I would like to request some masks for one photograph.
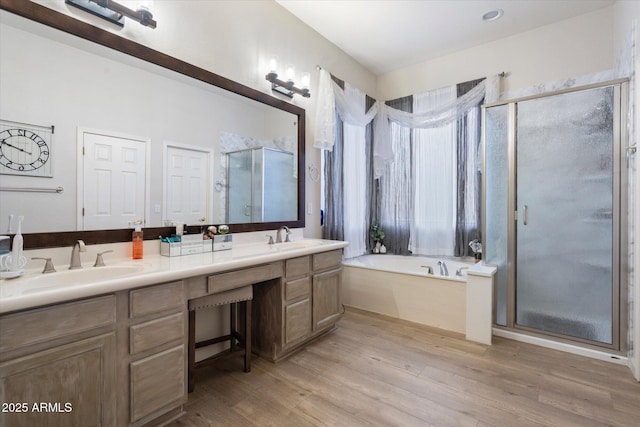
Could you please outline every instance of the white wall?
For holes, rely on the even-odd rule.
[[[320,151],[312,147],[313,123],[315,115],[315,97],[318,75],[316,65],[322,66],[375,97],[376,78],[350,57],[273,1],[200,1],[156,0],[153,6],[154,19],[159,23],[156,29],[147,28],[125,18],[125,25],[122,29],[65,4],[63,0],[36,0],[36,2],[158,50],[271,95],[270,84],[264,79],[268,58],[276,54],[281,64],[292,63],[298,72],[307,71],[311,73],[311,98],[307,99],[296,96],[293,102],[306,110],[306,163],[320,167]],[[306,202],[313,203],[313,214],[306,216],[305,237],[319,237],[321,233],[319,222],[320,184],[306,179]]]
[[[605,8],[600,10],[495,41],[419,64],[384,74],[378,77],[377,91],[380,98],[387,100],[507,71],[510,75],[502,80],[502,91],[505,92],[538,84],[610,69],[613,68],[613,8]]]

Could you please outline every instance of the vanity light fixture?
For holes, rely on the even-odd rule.
[[[309,89],[310,85],[310,73],[306,72],[301,74],[301,88],[295,87],[295,70],[293,65],[287,65],[285,73],[286,81],[284,81],[278,78],[277,69],[277,60],[273,57],[269,62],[269,71],[264,78],[271,83],[272,90],[293,99],[294,94],[298,94],[309,99],[310,95]]]
[[[142,25],[152,28],[156,28],[157,22],[153,19],[153,15],[150,11],[147,2],[141,1],[135,10],[117,2],[110,0],[65,0],[66,3],[72,5],[85,11],[122,27],[124,26],[124,17],[132,19],[138,22]]]

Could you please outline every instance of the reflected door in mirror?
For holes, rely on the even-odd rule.
[[[148,141],[144,140],[87,131],[80,131],[83,145],[82,168],[82,179],[79,183],[83,188],[83,207],[79,221],[82,230],[91,230],[125,228],[137,220],[145,220],[146,192],[146,157]]]

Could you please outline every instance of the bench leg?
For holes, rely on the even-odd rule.
[[[236,340],[233,336],[238,330],[237,323],[237,303],[230,303],[230,333],[231,337],[230,344],[230,351],[234,353],[237,349],[237,345]]]
[[[251,327],[252,301],[248,299],[245,303],[245,332],[244,337],[245,345],[245,349],[244,372],[251,372],[251,343],[252,339],[251,335],[252,325]]]
[[[188,324],[188,392],[190,393],[194,391],[195,385],[195,310],[189,311]]]

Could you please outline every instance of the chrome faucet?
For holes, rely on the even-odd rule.
[[[426,268],[427,270],[427,274],[433,275],[433,268],[431,266],[427,265],[420,265],[421,268]]]
[[[470,268],[468,267],[461,267],[456,270],[456,276],[463,276],[462,270],[463,272],[463,270],[467,270]]]
[[[69,269],[78,269],[82,268],[80,257],[80,252],[86,252],[85,244],[83,240],[77,240],[73,247],[71,257]]]
[[[282,226],[278,229],[276,239],[276,243],[289,242],[291,241],[290,236],[291,232],[287,226]],[[285,239],[283,242],[282,238],[282,231],[286,231]]]
[[[445,262],[443,261],[438,261],[438,263],[440,271],[440,275],[443,276],[449,276],[448,270]]]

